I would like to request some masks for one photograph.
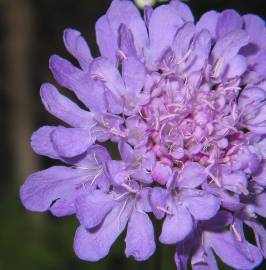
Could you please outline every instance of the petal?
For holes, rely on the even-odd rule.
[[[61,126],[58,126],[51,135],[52,140],[56,150],[57,150],[60,155],[60,156],[69,158],[72,157],[77,156],[85,152],[95,141],[95,140],[88,130],[83,129],[79,128],[65,128]]]
[[[161,219],[163,218],[165,213],[162,211],[158,209],[158,207],[163,208],[165,208],[167,196],[168,196],[167,190],[162,188],[156,187],[155,187],[150,190],[149,196],[152,208],[152,210],[157,219]]]
[[[261,166],[260,170],[254,175],[252,177],[255,182],[264,187],[266,187],[266,162],[264,162]]]
[[[151,64],[156,64],[156,62],[161,60],[161,58],[166,50],[170,47],[176,32],[178,28],[182,26],[183,22],[181,18],[177,15],[176,10],[173,6],[169,5],[161,5],[153,11],[152,15],[150,19],[149,26],[150,47],[148,53],[150,60]],[[167,20],[164,19],[167,18]]]
[[[181,194],[182,202],[183,200],[183,205],[185,205],[196,220],[207,220],[215,216],[220,207],[220,200],[216,197],[204,191],[198,190],[184,190]]]
[[[148,212],[152,212],[152,210],[150,200],[150,196],[151,188],[149,187],[145,187],[147,188],[143,188],[139,191],[138,196],[137,204],[136,208],[139,209],[140,209],[146,213]]]
[[[82,189],[78,189],[80,190],[75,190],[75,191],[68,194],[68,195],[61,199],[54,202],[50,208],[50,212],[55,216],[58,217],[62,217],[71,215],[75,213],[76,211],[75,202],[77,197],[85,191]]]
[[[247,105],[250,109],[251,106],[258,105],[266,99],[266,92],[262,89],[258,87],[245,87],[241,93],[238,102],[239,108],[244,111],[247,110]]]
[[[189,238],[181,242],[177,243],[175,255],[174,257],[176,265],[178,270],[187,270],[187,266],[188,260],[190,256],[191,251],[194,246],[197,242],[197,238],[196,240],[193,234],[193,237],[189,237]]]
[[[203,226],[205,230],[211,230],[209,231],[217,230],[221,230],[225,228],[227,226],[233,223],[233,217],[231,213],[227,211],[221,210],[215,216],[209,220],[205,221],[202,225]]]
[[[190,22],[194,22],[194,18],[192,13],[188,5],[185,4],[178,0],[172,0],[169,4],[175,8],[178,15],[179,16],[185,21]]]
[[[177,184],[179,188],[194,188],[200,185],[205,181],[206,181],[207,177],[208,176],[206,171],[205,168],[198,163],[194,162],[187,162],[184,167],[181,171],[179,175],[178,182]]]
[[[153,12],[153,8],[151,6],[147,6],[147,4],[144,8],[144,21],[147,27],[149,26],[149,22],[152,14]]]
[[[126,248],[125,253],[127,257],[134,256],[135,260],[140,261],[147,260],[154,252],[156,248],[154,237],[154,232],[152,222],[147,214],[143,212],[138,212],[136,209],[132,214],[129,220],[127,231],[126,240],[125,238],[126,244]]]
[[[123,61],[122,66],[122,73],[123,79],[125,83],[126,88],[131,92],[135,94],[139,93],[142,89],[144,85],[146,73],[144,65],[136,58],[134,57],[129,57]]]
[[[242,30],[236,30],[227,34],[222,38],[219,39],[216,43],[212,51],[212,53],[214,60],[218,60],[218,59],[222,58],[224,63],[228,63],[239,51],[242,47],[248,44],[249,38],[246,32]]]
[[[88,72],[84,72],[80,70],[75,67],[68,61],[56,55],[52,55],[49,60],[49,66],[52,73],[57,82],[62,86],[68,89],[73,91],[80,101],[82,101],[90,110],[100,112],[106,112],[106,107],[107,107],[104,88],[101,82],[91,80]]]
[[[122,205],[115,207],[105,218],[101,225],[92,230],[86,230],[82,225],[77,229],[74,241],[74,249],[76,254],[80,259],[93,262],[97,261],[106,256],[107,256],[112,245],[125,228],[128,221],[132,204],[128,203],[125,208]]]
[[[160,236],[159,239],[161,243],[168,244],[174,244],[183,240],[187,237],[192,230],[193,228],[193,221],[191,216],[187,209],[184,207],[176,205],[171,209],[172,213],[172,215],[167,215],[163,223],[162,231]]]
[[[114,185],[120,185],[127,181],[130,175],[130,172],[126,170],[126,166],[125,162],[116,160],[111,160],[107,162],[107,169],[110,176],[110,179]]]
[[[252,228],[254,232],[257,245],[260,249],[265,259],[266,255],[266,231],[263,225],[258,222],[254,221],[246,221],[246,224]]]
[[[244,172],[240,171],[227,175],[223,175],[222,178],[222,183],[224,188],[230,191],[234,192],[238,194],[244,193],[245,195],[246,191],[248,194],[248,191],[246,190],[248,182],[247,183],[247,178]]]
[[[102,146],[98,145],[92,145],[86,152],[79,156],[71,159],[72,163],[88,170],[94,171],[98,168],[99,170],[99,167],[103,167],[104,164],[111,159],[111,158],[106,148]]]
[[[65,29],[63,38],[65,46],[70,54],[72,54],[79,62],[82,69],[87,70],[92,59],[91,53],[86,41],[84,39],[79,31],[72,29]]]
[[[98,79],[103,82],[105,86],[109,89],[114,96],[119,99],[121,95],[125,94],[125,86],[122,79],[120,74],[116,67],[107,59],[103,57],[99,57],[92,61],[91,68],[91,73],[94,78]]]
[[[76,80],[77,74],[81,74],[81,70],[76,67],[72,65],[72,63],[65,59],[57,55],[52,55],[49,59],[49,67],[54,77],[58,83],[62,86],[66,88],[71,89],[73,84],[77,79]]]
[[[256,213],[261,216],[266,217],[266,192],[256,195],[254,208]]]
[[[211,10],[212,11],[207,12],[202,15],[200,19],[196,25],[196,31],[199,32],[204,29],[208,30],[212,37],[213,38],[217,37],[216,36],[216,28],[219,16],[219,13],[215,11]]]
[[[241,16],[234,10],[224,10],[220,15],[217,24],[217,28],[216,33],[217,31],[217,37],[220,38],[224,37],[227,34],[233,31],[241,29],[242,27],[243,22]]]
[[[95,190],[91,192],[80,196],[76,199],[76,211],[77,217],[80,222],[85,228],[90,229],[100,224],[109,212],[111,211],[115,204],[115,202],[110,195],[106,194],[99,190]]]
[[[40,92],[43,103],[47,111],[58,118],[71,126],[76,127],[91,127],[94,122],[93,118],[91,113],[83,110],[79,108],[76,104],[64,96],[60,94],[56,88],[52,85],[48,83],[42,85]]]
[[[174,53],[175,53],[176,59],[180,61],[185,55],[188,52],[190,44],[195,32],[195,28],[193,24],[194,23],[189,22],[185,24],[177,31],[177,32],[173,41],[173,43],[171,47]],[[179,41],[183,40],[182,41],[182,42]]]
[[[244,55],[251,56],[256,55],[261,49],[265,48],[266,39],[266,35],[265,22],[263,19],[256,15],[252,14],[247,14],[243,16],[244,24],[244,29],[246,30],[250,37],[250,44],[246,47],[250,47],[246,49]]]
[[[228,78],[232,78],[239,77],[246,71],[247,67],[247,61],[245,57],[241,55],[236,55],[230,62],[228,65],[226,70],[225,71],[225,77]]]
[[[119,38],[118,43],[120,51],[121,57],[124,58],[135,56],[137,55],[137,54],[134,43],[134,39],[132,33],[127,27],[125,24],[121,24],[121,25],[119,28]]]
[[[60,159],[59,154],[55,148],[51,140],[51,134],[58,128],[54,126],[43,126],[33,133],[31,139],[31,146],[35,153],[42,155],[47,156],[54,159]]]
[[[192,264],[192,269],[195,270],[219,270],[217,265],[215,257],[211,249],[209,247],[207,250],[203,252],[203,255],[201,259],[203,261],[197,262],[199,263]],[[192,257],[192,260],[195,260],[195,257]]]
[[[130,1],[114,0],[108,10],[106,15],[111,26],[112,31],[116,34],[115,36],[116,40],[118,40],[117,36],[119,28],[121,24],[125,24],[132,34],[134,39],[134,44],[139,56],[143,55],[143,49],[146,45],[148,39],[147,30],[144,22],[142,19],[139,11],[134,4]]]
[[[137,180],[143,183],[147,184],[151,184],[153,181],[153,179],[151,175],[147,170],[143,169],[136,169],[135,171],[130,174],[132,178]]]
[[[201,32],[197,33],[198,34],[194,36],[194,39],[191,46],[191,52],[186,62],[182,64],[184,72],[189,72],[190,75],[194,72],[202,70],[206,65],[209,57],[209,55],[211,48],[211,37],[210,33],[206,30],[202,30]]]
[[[95,28],[96,32],[96,38],[97,42],[101,55],[109,59],[113,64],[117,64],[117,54],[118,48],[116,36],[112,29],[108,19],[106,15],[103,16],[97,20]]]
[[[20,197],[23,204],[28,210],[33,211],[38,211],[42,212],[48,210],[54,201],[67,196],[75,191],[78,185],[82,185],[82,183],[87,181],[87,172],[84,170],[76,169],[60,166],[55,166],[50,168],[33,174],[28,177],[25,182],[22,186],[20,190]]]
[[[210,232],[206,233],[206,238],[208,242],[214,250],[216,254],[220,257],[223,262],[236,269],[247,270],[253,269],[260,264],[262,260],[262,256],[258,248],[251,244],[246,241],[242,242],[235,242],[237,241],[234,237],[231,232],[225,231],[226,232],[213,233],[215,232],[210,233]]]
[[[156,162],[156,164],[154,168],[153,169],[151,174],[154,180],[155,181],[162,185],[165,185],[170,179],[172,175],[172,168],[171,170],[170,166],[162,164],[161,162]]]

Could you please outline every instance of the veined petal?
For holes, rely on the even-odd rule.
[[[115,201],[112,199],[111,195],[106,194],[99,190],[95,190],[93,191],[82,195],[77,198],[75,204],[77,217],[81,224],[82,225],[87,229],[89,229],[93,228],[101,223],[105,217],[112,209],[115,205]]]
[[[242,30],[234,30],[236,31],[232,31],[224,36],[224,37],[219,39],[214,47],[212,51],[212,54],[215,61],[221,58],[224,60],[219,60],[225,62],[223,63],[228,63],[239,51],[242,47],[248,44],[249,38],[246,32]]]
[[[123,79],[125,83],[126,89],[135,94],[139,93],[142,89],[144,85],[145,81],[145,77],[146,73],[144,65],[135,57],[129,57],[125,59],[124,60],[122,64],[122,73]]]
[[[138,212],[138,210],[134,210],[129,220],[127,231],[126,240],[125,238],[126,244],[126,248],[125,253],[127,257],[133,256],[137,261],[141,261],[146,260],[154,253],[156,247],[154,237],[154,232],[152,223],[147,214],[143,212]]]
[[[220,16],[218,12],[212,10],[203,14],[200,19],[196,25],[196,31],[199,32],[205,29],[206,30],[208,30],[212,37],[213,38],[217,37],[216,36],[216,29],[219,16]]]
[[[43,103],[48,112],[60,119],[71,126],[76,127],[88,127],[92,126],[94,122],[93,118],[92,113],[85,111],[80,108],[73,102],[64,96],[60,94],[56,88],[52,85],[48,83],[42,85],[40,92]]]
[[[49,60],[49,66],[52,73],[57,82],[62,86],[74,92],[78,99],[84,103],[90,110],[98,112],[106,112],[107,108],[105,93],[104,87],[101,82],[91,80],[90,76],[88,71],[85,72],[75,67],[68,61],[64,59],[57,55],[52,55]]]
[[[227,34],[233,31],[241,29],[242,27],[243,22],[241,17],[236,11],[232,10],[229,9],[222,12],[219,17],[217,24],[217,28],[216,30],[217,34],[217,38],[221,38],[225,36]]]
[[[257,245],[260,249],[265,259],[266,255],[266,231],[263,225],[256,221],[249,220],[251,221],[246,221],[245,223],[252,228],[254,232]]]
[[[109,59],[112,63],[116,65],[117,63],[117,56],[118,46],[115,33],[113,31],[106,15],[103,16],[97,20],[95,28],[96,32],[96,37],[98,46],[102,56],[103,56]]]
[[[185,239],[193,229],[193,221],[191,215],[188,210],[184,207],[176,205],[169,210],[173,212],[172,213],[167,215],[164,220],[161,234],[159,238],[160,242],[166,244],[175,244]]]
[[[117,238],[122,232],[125,228],[129,218],[130,213],[132,206],[129,202],[126,206],[120,205],[112,209],[112,211],[106,216],[104,220],[100,225],[95,228],[91,230],[86,230],[85,227],[81,226],[77,229],[74,241],[74,249],[76,254],[80,259],[93,262],[97,261],[106,256],[107,256],[112,245]]]
[[[162,188],[156,187],[155,187],[150,190],[149,195],[150,200],[152,209],[153,212],[156,217],[156,218],[161,219],[163,218],[165,214],[161,209],[165,208],[166,204],[166,200],[168,195],[167,190]]]
[[[149,56],[153,65],[160,61],[163,54],[170,46],[179,27],[183,26],[183,21],[178,15],[175,8],[170,5],[162,5],[154,10],[150,19],[149,25],[149,29],[150,47],[148,53]],[[167,18],[167,20],[164,19]]]
[[[181,171],[179,175],[179,177],[177,181],[177,184],[179,188],[194,188],[200,185],[205,181],[206,181],[208,175],[204,167],[199,164],[200,163],[193,162],[189,162],[185,164],[185,166]]]
[[[172,6],[176,9],[178,16],[180,16],[184,21],[189,22],[194,22],[194,18],[190,8],[184,3],[178,0],[171,0],[170,3],[171,7]]]
[[[28,177],[25,182],[22,186],[20,190],[20,197],[23,204],[28,210],[33,211],[37,211],[42,212],[48,210],[54,201],[67,196],[74,191],[75,191],[78,186],[87,181],[87,173],[85,170],[75,169],[67,167],[61,166],[55,166],[50,168],[33,174]]]
[[[175,255],[174,257],[176,265],[178,270],[187,270],[187,266],[191,251],[194,247],[195,244],[197,244],[197,238],[192,235],[193,236],[189,237],[183,241],[178,243],[177,243]]]
[[[266,192],[263,192],[263,193],[256,195],[255,200],[254,206],[255,212],[261,216],[266,217]]]
[[[87,130],[79,128],[65,128],[61,126],[60,126],[55,129],[51,135],[51,138],[56,150],[57,150],[60,155],[60,156],[69,158],[72,157],[77,156],[85,152],[95,141],[90,131],[91,130]]]
[[[258,248],[246,241],[236,243],[236,240],[231,232],[226,231],[224,232],[215,233],[213,232],[206,232],[206,238],[208,242],[215,252],[221,259],[223,261],[230,266],[236,269],[247,270],[253,269],[260,264],[262,260],[262,256]],[[244,249],[246,252],[248,253],[244,253]]]
[[[197,220],[207,220],[215,216],[220,207],[220,200],[216,197],[215,196],[204,191],[200,190],[186,189],[188,190],[183,190],[180,195],[180,199],[183,201],[183,205],[187,207],[190,212],[194,217]]]
[[[205,249],[202,253],[202,258],[200,258],[201,260],[196,263],[192,263],[192,269],[195,270],[219,270],[217,265],[215,257],[211,249],[209,247],[205,252]],[[196,259],[194,254],[193,258],[192,256],[192,261]],[[198,258],[197,258],[198,260],[200,259]]]
[[[53,144],[51,138],[51,134],[58,128],[55,126],[43,126],[33,133],[31,139],[31,146],[35,153],[42,155],[47,156],[54,159],[60,159],[59,154],[57,150],[55,148]]]
[[[107,18],[112,30],[115,34],[115,37],[117,41],[118,30],[121,24],[125,24],[132,34],[134,39],[134,44],[139,56],[143,55],[143,50],[145,47],[148,39],[147,30],[144,22],[142,19],[139,11],[133,3],[130,1],[113,0],[111,5],[106,14]]]
[[[116,67],[107,59],[103,57],[99,57],[92,61],[90,72],[91,70],[91,76],[97,80],[98,80],[102,81],[104,85],[108,88],[115,97],[119,99],[121,95],[125,94],[125,86],[122,79],[120,74]]]
[[[63,38],[65,46],[69,52],[71,54],[78,60],[82,69],[87,70],[92,59],[91,53],[87,43],[79,31],[72,29],[65,29]]]

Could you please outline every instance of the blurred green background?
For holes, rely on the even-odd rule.
[[[69,217],[61,219],[55,218],[48,213],[40,214],[27,212],[20,203],[18,195],[19,186],[23,183],[25,177],[34,171],[46,168],[56,162],[36,156],[30,149],[29,142],[31,133],[40,126],[47,123],[54,124],[59,123],[46,113],[39,99],[39,87],[42,82],[53,81],[48,69],[48,59],[51,54],[57,53],[63,56],[69,57],[63,47],[62,34],[64,28],[69,27],[79,29],[87,39],[94,55],[98,54],[95,38],[94,25],[97,19],[105,12],[111,1],[106,0],[0,0],[0,51],[1,55],[0,70],[0,131],[0,167],[1,177],[0,200],[0,270],[84,270],[108,270],[121,269],[170,270],[175,269],[173,258],[174,247],[159,247],[154,257],[147,262],[137,263],[131,259],[125,260],[123,234],[113,247],[109,256],[98,263],[92,264],[78,260],[74,254],[72,247],[72,242],[75,230],[78,224],[74,217]],[[210,9],[221,10],[228,8],[234,8],[242,14],[247,13],[256,13],[266,19],[266,0],[192,0],[188,2],[198,20],[202,13]],[[266,270],[266,262],[257,269]],[[220,269],[230,269],[222,265]]]

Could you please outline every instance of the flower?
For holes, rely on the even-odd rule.
[[[47,82],[41,88],[41,97],[46,110],[67,124],[67,126],[45,126],[34,132],[31,141],[32,149],[38,154],[61,160],[67,166],[57,166],[32,174],[21,187],[20,196],[23,204],[28,210],[41,212],[49,210],[56,216],[75,214],[80,223],[75,236],[74,247],[77,256],[86,261],[96,261],[107,255],[113,243],[127,226],[125,256],[132,256],[137,260],[147,260],[155,252],[155,239],[151,216],[163,221],[159,242],[176,245],[175,259],[178,269],[186,270],[190,260],[193,270],[218,269],[214,253],[230,266],[243,270],[255,269],[266,255],[266,233],[256,216],[266,217],[266,82],[265,70],[266,52],[266,28],[263,20],[255,15],[248,14],[241,17],[235,10],[226,10],[222,12],[208,11],[196,24],[188,6],[177,0],[156,8],[146,7],[144,11],[144,21],[132,1],[114,0],[109,9],[96,23],[96,35],[101,57],[93,58],[86,42],[78,31],[68,28],[64,33],[65,48],[79,61],[79,68],[57,55],[50,57],[50,69],[59,85],[72,91],[87,108],[82,109]],[[113,160],[102,143],[107,141],[116,144],[120,154],[120,160]],[[249,243],[245,238],[244,226],[249,226],[254,232],[256,243]]]

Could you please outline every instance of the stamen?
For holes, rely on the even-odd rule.
[[[213,175],[210,171],[210,169],[214,166],[212,165],[216,165],[213,163],[211,164],[207,167],[205,169],[207,173],[216,184],[220,189],[222,186],[218,178]]]
[[[159,206],[156,207],[156,208],[161,211],[169,215],[173,215],[173,213],[169,211],[169,210],[163,207]]]
[[[212,74],[211,75],[212,78],[217,79],[219,76],[222,69],[222,67],[224,63],[224,58],[221,58],[215,63]]]
[[[242,183],[238,183],[237,186],[239,188],[240,192],[244,194],[245,196],[249,195],[249,191],[248,190]]]
[[[125,183],[124,182],[121,186],[125,188],[129,193],[133,193],[135,194],[138,192],[135,190],[127,184]]]
[[[240,242],[242,242],[242,238],[240,234],[237,230],[235,226],[235,224],[232,224],[231,226],[233,234],[235,235],[236,239]]]
[[[212,110],[215,110],[215,107],[208,101],[204,99],[201,101],[203,102],[209,106]]]
[[[177,116],[179,115],[177,114],[170,114],[168,115],[167,115],[160,117],[159,121],[163,121],[168,119],[171,118],[169,119],[174,118]]]
[[[131,193],[130,192],[126,192],[124,193],[113,200],[117,201],[121,199],[127,195]]]
[[[120,213],[119,211],[118,219],[120,220],[122,214],[125,209],[128,202],[129,198],[127,198],[122,207]],[[120,225],[121,227],[121,224]]]
[[[190,55],[191,55],[192,51],[191,47],[182,58],[175,63],[178,65],[179,65],[187,60]]]
[[[91,79],[96,80],[103,81],[104,82],[105,81],[103,76],[102,76],[98,74],[91,74]]]
[[[118,129],[112,128],[111,127],[110,131],[112,134],[125,138],[127,135],[125,132],[117,130]]]
[[[99,176],[103,173],[103,169],[101,169],[94,177],[90,185],[93,185]]]
[[[127,57],[123,51],[122,50],[118,50],[119,57],[120,55],[122,59],[122,60],[126,60],[127,58]]]

